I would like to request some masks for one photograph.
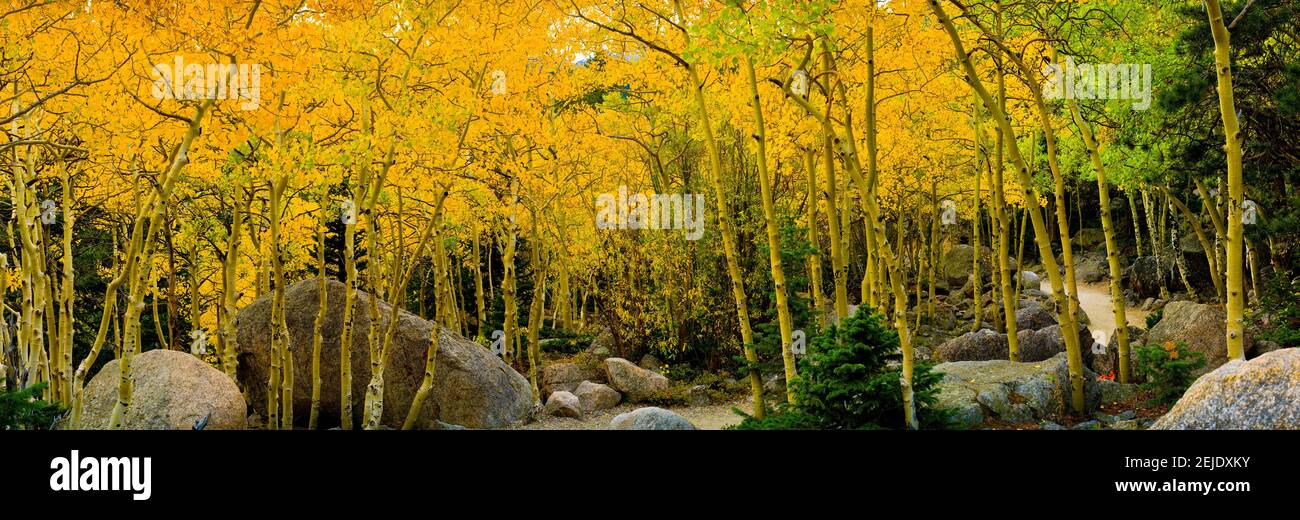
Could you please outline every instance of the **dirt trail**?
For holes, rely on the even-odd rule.
[[[1108,340],[1117,328],[1113,310],[1108,282],[1088,284],[1078,283],[1079,308],[1089,317],[1091,323],[1090,330],[1103,332]],[[1145,320],[1149,312],[1138,309],[1133,306],[1126,306],[1126,320],[1130,326],[1145,328]],[[1040,290],[1050,294],[1052,290],[1050,282],[1044,278]]]

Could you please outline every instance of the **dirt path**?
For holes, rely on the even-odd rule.
[[[1089,284],[1078,283],[1079,301],[1079,308],[1089,317],[1091,324],[1089,328],[1093,331],[1105,332],[1106,338],[1110,338],[1117,326],[1111,301],[1109,282]],[[1149,312],[1138,309],[1132,306],[1126,306],[1126,320],[1130,326],[1145,327],[1145,320]],[[1050,282],[1044,278],[1041,287],[1042,291],[1050,294],[1052,289]]]
[[[589,414],[581,420],[570,418],[547,416],[534,422],[509,428],[524,430],[599,430],[608,429],[611,420],[619,414],[632,411],[646,405],[630,404],[623,404],[613,408]],[[702,406],[670,407],[668,409],[683,416],[700,430],[720,430],[740,422],[742,417],[733,412],[732,408],[737,407],[747,411],[747,406],[740,402]]]

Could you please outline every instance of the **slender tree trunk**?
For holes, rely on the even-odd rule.
[[[323,340],[322,328],[328,312],[328,288],[325,267],[325,251],[326,221],[324,201],[326,197],[322,193],[322,202],[318,224],[317,247],[318,294],[318,307],[314,323],[311,366],[312,376],[312,387],[308,429],[315,430],[318,426],[321,386],[321,352]]]
[[[814,151],[809,148],[803,150],[804,161],[808,184],[807,204],[808,240],[812,249],[808,256],[809,284],[813,299],[816,319],[824,327],[827,307],[822,288],[821,254],[817,230],[818,220],[818,214],[817,175],[814,164]]]
[[[719,230],[723,240],[724,254],[728,268],[742,336],[742,348],[747,362],[754,404],[754,416],[761,419],[765,416],[765,407],[761,377],[757,369],[757,356],[754,350],[748,303],[737,251],[735,231],[722,183],[723,173],[722,159],[706,103],[703,83],[694,64],[686,63],[696,113],[700,118],[709,161],[710,170],[717,206]],[[674,0],[674,6],[679,18],[686,19],[679,0]],[[791,404],[795,404],[791,393],[787,390],[787,398]],[[792,383],[787,379],[787,388]]]
[[[110,416],[108,429],[121,429],[127,409],[131,403],[133,387],[131,372],[133,357],[139,348],[138,335],[140,311],[143,305],[143,278],[149,276],[149,260],[153,251],[153,241],[162,225],[162,216],[183,168],[189,162],[188,153],[195,138],[199,135],[203,117],[214,101],[210,99],[202,103],[189,123],[189,127],[171,157],[170,165],[147,210],[147,220],[144,213],[137,215],[137,227],[133,230],[132,247],[126,271],[132,275],[128,299],[129,303],[124,318],[125,327],[123,351],[119,363],[118,399]],[[96,343],[102,346],[102,340],[111,310],[108,304],[109,298],[105,298],[105,314]],[[115,279],[117,286],[110,283],[109,296],[113,296],[122,282]],[[82,365],[87,369],[93,362],[93,355]],[[92,353],[97,354],[98,348],[92,345]],[[147,222],[147,230],[141,227]],[[134,269],[139,264],[139,270]]]
[[[754,67],[752,58],[746,57],[742,61],[748,81],[755,121],[755,132],[754,136],[763,211],[766,228],[769,253],[769,262],[774,285],[776,303],[781,339],[781,349],[786,381],[793,381],[796,375],[794,356],[792,350],[793,319],[790,312],[778,229],[771,185],[767,163],[765,126]],[[792,386],[787,384],[787,402],[795,402]]]
[[[1130,349],[1126,316],[1126,303],[1121,286],[1122,274],[1119,257],[1120,253],[1115,237],[1114,225],[1111,216],[1109,190],[1106,178],[1106,170],[1100,156],[1099,146],[1095,140],[1091,127],[1083,118],[1075,101],[1069,100],[1068,105],[1076,125],[1079,129],[1096,174],[1099,196],[1100,215],[1107,251],[1107,257],[1110,274],[1110,288],[1113,314],[1116,325],[1116,335],[1118,347],[1119,379],[1121,383],[1129,383],[1131,378]]]
[[[473,242],[475,295],[477,326],[477,341],[482,342],[486,340],[486,329],[487,325],[482,274],[480,265],[482,261],[480,242],[480,234],[477,220],[475,220],[473,231]],[[435,299],[435,314],[437,304]],[[437,341],[436,336],[431,341]],[[490,254],[489,256],[489,267],[490,265]]]

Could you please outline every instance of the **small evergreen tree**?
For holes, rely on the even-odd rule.
[[[789,429],[793,428],[850,429],[904,428],[904,419],[901,381],[901,354],[897,333],[883,324],[878,314],[867,307],[862,307],[838,326],[832,325],[809,345],[807,355],[799,360],[799,376],[792,382],[799,405],[786,407],[762,422],[747,416],[737,429]],[[941,375],[932,371],[928,364],[918,363],[914,371],[914,393],[918,419],[923,427],[940,428],[948,425],[948,413],[936,407]]]
[[[0,388],[0,430],[24,429],[29,430],[45,430],[52,429],[61,416],[64,409],[58,404],[43,401],[39,397],[48,383],[42,382],[23,389],[7,390]]]

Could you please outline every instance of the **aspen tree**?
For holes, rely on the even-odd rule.
[[[1056,299],[1058,320],[1062,331],[1072,331],[1077,329],[1070,303],[1064,291],[1062,276],[1057,267],[1048,233],[1028,167],[1016,144],[1008,147],[1029,212],[1034,226],[1037,245]],[[984,85],[974,67],[971,55],[967,53],[955,26],[937,0],[929,0],[930,7],[948,34],[955,53],[963,69],[966,81],[977,94],[986,107],[991,107],[992,115],[999,128],[1008,135],[1014,135],[1008,116],[997,107],[995,100]],[[1071,386],[1071,407],[1076,414],[1084,411],[1084,387],[1082,354],[1077,334],[1063,332],[1062,336],[1066,347]]]
[[[364,428],[370,430],[376,429],[380,426],[384,409],[383,397],[385,382],[385,371],[391,352],[391,348],[399,321],[403,298],[413,269],[419,264],[414,259],[420,258],[438,227],[448,192],[445,187],[435,203],[434,213],[421,233],[410,262],[402,263],[402,255],[393,255],[390,263],[391,273],[387,286],[389,294],[394,295],[382,341],[372,363],[371,379],[367,387],[364,404]],[[442,327],[442,323],[435,323],[432,328],[436,331]],[[376,329],[377,325],[372,325],[371,329]]]
[[[60,160],[58,167],[62,189],[62,221],[63,225],[62,258],[63,277],[61,283],[61,302],[59,327],[60,341],[60,351],[59,368],[61,376],[59,382],[61,399],[66,403],[71,403],[73,399],[73,360],[75,313],[75,272],[72,253],[73,233],[77,221],[73,206],[73,184],[66,164]],[[0,285],[0,291],[6,290],[7,285]]]
[[[975,332],[981,329],[982,321],[982,286],[979,262],[982,249],[980,238],[980,211],[982,195],[981,184],[981,179],[988,160],[988,156],[983,137],[983,115],[977,98],[973,111],[975,111],[976,165],[974,173],[974,189],[971,244],[972,248],[972,266],[971,277],[973,313],[976,318],[970,331]]]
[[[1195,178],[1195,185],[1198,193],[1204,202],[1203,206],[1215,230],[1216,241],[1212,251],[1206,246],[1210,245],[1203,232],[1197,236],[1201,242],[1203,250],[1207,252],[1207,259],[1211,272],[1211,279],[1216,291],[1217,296],[1221,301],[1225,298],[1224,286],[1223,265],[1220,254],[1220,247],[1226,234],[1222,214],[1213,202],[1212,198],[1201,180]],[[1193,218],[1193,223],[1198,223]]]
[[[941,218],[938,211],[937,181],[931,181],[930,200],[931,206],[935,208],[935,214],[931,221],[927,254],[927,271],[928,285],[927,314],[930,320],[934,320],[936,311],[935,305],[936,295],[936,273],[939,260],[938,256],[942,245],[939,240],[939,230]]]
[[[474,274],[477,327],[477,341],[482,342],[486,341],[486,329],[487,325],[482,275],[480,264],[482,261],[482,255],[480,247],[480,233],[477,220],[474,221],[472,245],[474,261],[473,259]],[[489,254],[488,263],[490,268],[490,256]],[[435,299],[435,314],[437,303]]]
[[[580,12],[576,15],[600,29],[635,39],[664,55],[686,71],[690,84],[694,109],[703,133],[711,181],[717,205],[717,216],[720,234],[723,242],[723,251],[727,266],[741,331],[742,350],[746,359],[754,402],[754,416],[760,419],[765,416],[765,406],[762,396],[763,391],[761,377],[757,370],[757,356],[753,348],[753,339],[746,293],[739,263],[734,225],[722,185],[723,169],[721,151],[713,128],[704,93],[705,86],[695,65],[677,53],[649,42],[633,30],[621,30],[591,19]],[[673,0],[674,11],[679,19],[686,19],[680,0]],[[691,47],[691,38],[685,27],[678,25],[687,48]],[[842,284],[837,284],[837,290],[843,288]]]
[[[1160,238],[1155,216],[1156,212],[1153,208],[1149,189],[1142,187],[1141,194],[1145,211],[1148,232],[1151,240],[1151,250],[1156,262],[1158,274],[1160,299],[1169,300],[1169,293],[1165,283],[1166,275],[1164,264],[1167,248]]]
[[[1049,168],[1052,174],[1054,190],[1055,212],[1062,251],[1062,261],[1065,272],[1064,281],[1067,285],[1065,293],[1068,297],[1068,309],[1072,322],[1077,322],[1078,303],[1077,279],[1074,265],[1072,239],[1070,231],[1064,180],[1059,163],[1055,133],[1051,120],[1051,116],[1043,97],[1043,89],[1037,78],[1038,72],[1030,68],[1024,61],[1021,55],[1008,48],[1000,34],[995,34],[987,28],[977,19],[969,14],[961,4],[954,2],[970,22],[996,46],[1002,51],[1001,55],[1011,61],[1021,71],[1020,78],[1028,86],[1044,134]],[[938,0],[929,0],[933,9],[939,9]],[[1011,136],[1015,135],[1008,124],[1007,135]],[[951,32],[955,38],[955,26]],[[1018,145],[1015,155],[1019,156]]]
[[[1003,176],[1005,164],[1004,153],[1008,139],[1014,143],[1015,136],[1006,134],[999,128],[996,137],[995,160],[991,190],[993,195],[993,214],[995,225],[997,247],[996,251],[999,280],[998,284],[1002,305],[1002,331],[1007,334],[1009,350],[1009,360],[1017,362],[1021,360],[1015,315],[1018,292],[1014,291],[1011,281],[1009,238],[1011,230],[1007,214],[1004,190],[1005,184]],[[1005,78],[1003,72],[1002,61],[997,59],[998,83],[998,108],[1005,113],[1006,107]],[[999,9],[997,20],[999,33],[1001,35],[1001,14]]]
[[[884,263],[889,285],[894,297],[894,321],[902,352],[902,375],[901,382],[905,419],[905,423],[909,429],[917,429],[912,382],[914,358],[910,332],[906,318],[907,296],[900,264],[889,242],[880,214],[877,198],[871,195],[870,183],[863,173],[849,110],[847,106],[847,90],[841,82],[837,88],[827,88],[828,98],[834,98],[836,90],[844,102],[846,115],[842,127],[844,132],[843,136],[835,134],[834,126],[828,116],[816,110],[802,97],[793,95],[788,84],[782,85],[788,98],[792,100],[834,135],[837,142],[843,143],[846,168],[860,193],[859,202],[870,224],[875,230],[878,257]],[[829,43],[823,40],[823,63],[829,73],[834,73],[834,66]],[[875,138],[867,140],[868,170],[875,170],[876,152],[872,147],[875,143]],[[875,127],[869,122],[868,129]],[[835,99],[828,99],[830,105]]]
[[[503,279],[501,284],[504,308],[503,339],[508,359],[518,359],[517,343],[515,339],[517,332],[517,315],[516,274],[515,258],[517,250],[517,230],[515,221],[517,210],[517,184],[513,175],[510,179],[510,190],[509,215],[505,226],[507,235],[502,255],[503,271]]]
[[[288,351],[288,340],[289,334],[284,313],[284,299],[285,285],[283,263],[280,252],[281,242],[281,223],[283,203],[282,199],[288,183],[288,177],[282,171],[269,181],[270,201],[270,256],[272,272],[273,294],[270,325],[271,329],[271,348],[269,378],[267,396],[268,429],[292,429],[292,353]],[[282,404],[284,408],[283,418],[280,408]]]
[[[835,315],[840,321],[848,315],[846,252],[841,237],[840,209],[837,194],[833,145],[833,129],[823,125],[822,159],[823,167],[827,182],[826,198],[828,218],[828,232],[831,245],[831,255],[835,300]]]
[[[1180,199],[1176,196],[1166,187],[1162,187],[1161,191],[1166,195],[1171,206],[1179,211],[1187,221],[1206,255],[1207,264],[1211,273],[1211,280],[1218,295],[1222,296],[1224,291],[1222,278],[1219,272],[1219,266],[1215,257],[1213,245],[1203,227],[1198,216]],[[1178,250],[1177,254],[1181,257],[1182,253]],[[1190,289],[1189,295],[1194,294]]]
[[[437,354],[440,347],[440,339],[442,327],[440,316],[443,312],[443,292],[437,288],[446,283],[440,272],[435,274],[435,285],[433,307],[433,315],[429,321],[431,322],[430,343],[426,351],[426,355],[423,376],[402,425],[402,430],[409,430],[414,428],[429,393],[432,389],[433,381],[436,371]],[[432,233],[432,240],[441,243],[440,224],[436,223],[431,227]],[[435,212],[435,220],[441,219],[441,204]]]
[[[1120,252],[1116,243],[1114,227],[1111,215],[1109,189],[1106,178],[1106,170],[1102,161],[1099,148],[1090,125],[1082,116],[1075,101],[1071,100],[1067,103],[1076,125],[1079,129],[1093,166],[1097,180],[1102,227],[1105,240],[1110,278],[1111,303],[1116,327],[1115,332],[1118,346],[1119,382],[1124,383],[1130,382],[1131,374],[1131,361],[1125,298],[1121,287],[1122,273],[1119,260]]]
[[[542,308],[545,291],[544,287],[547,268],[544,264],[542,239],[538,230],[537,215],[534,213],[532,221],[531,242],[530,246],[531,266],[533,274],[533,289],[529,307],[528,326],[528,348],[529,380],[534,403],[540,403],[542,399],[538,379],[538,364],[540,359],[539,333],[542,326],[543,316]]]
[[[353,332],[357,281],[357,273],[355,253],[355,244],[356,214],[349,215],[345,213],[339,217],[344,219],[344,253],[345,285],[342,324],[339,349],[340,361],[340,411],[341,429],[346,430],[352,429],[355,419],[353,412],[351,361],[351,348]],[[352,211],[356,211],[354,206]]]
[[[765,124],[752,57],[747,56],[742,59],[743,69],[748,82],[755,122],[754,140],[762,205],[767,234],[770,267],[774,285],[776,303],[781,339],[781,349],[786,381],[793,381],[796,374],[794,355],[791,348],[793,330],[792,317],[790,312],[777,222],[767,161]],[[787,402],[796,402],[792,386],[787,384]]]
[[[866,63],[864,115],[866,126],[865,137],[868,156],[867,167],[866,192],[861,196],[877,198],[876,188],[878,180],[876,130],[875,41],[874,31],[876,18],[876,9],[872,6],[866,20],[866,38],[864,44],[866,51]],[[878,246],[884,239],[877,239],[875,222],[878,216],[868,215],[868,219],[865,223],[866,247],[866,271],[864,275],[861,301],[870,303],[873,308],[879,308],[883,291],[879,291],[876,286],[878,280],[883,280],[885,271],[878,266]],[[844,103],[846,126],[851,125],[852,112],[848,105],[847,95],[843,81],[838,81],[840,93]],[[823,38],[823,54],[829,62],[829,47]],[[904,307],[895,312],[906,312]]]
[[[1142,257],[1142,233],[1139,214],[1137,207],[1137,203],[1131,189],[1126,189],[1125,193],[1130,211],[1132,223],[1134,227],[1135,256]]]
[[[325,204],[327,193],[323,192],[319,195],[321,203],[317,220],[317,252],[316,263],[318,282],[318,305],[316,315],[314,319],[311,360],[311,398],[309,412],[308,429],[313,430],[317,428],[320,408],[321,378],[321,352],[323,340],[322,328],[328,312],[328,290],[325,257],[326,218]]]
[[[188,153],[194,140],[200,133],[203,118],[215,100],[209,99],[199,105],[189,123],[189,128],[169,158],[170,166],[143,213],[137,216],[136,227],[132,232],[132,243],[128,253],[127,272],[133,275],[129,285],[128,303],[123,320],[125,325],[124,340],[119,368],[118,399],[111,413],[108,429],[121,429],[126,410],[130,406],[133,387],[131,369],[133,357],[139,348],[139,316],[142,305],[143,291],[143,278],[149,276],[149,260],[153,252],[153,240],[163,223],[161,218],[183,169],[189,162]],[[117,287],[110,283],[110,294],[105,299],[105,317],[101,324],[100,336],[102,337],[111,311],[109,301],[115,294]],[[98,354],[98,347],[102,345],[102,339],[97,338],[96,345],[92,347],[92,354]],[[115,279],[119,287],[123,283]],[[93,355],[87,359],[93,363]],[[88,368],[88,363],[83,363],[83,367]]]

